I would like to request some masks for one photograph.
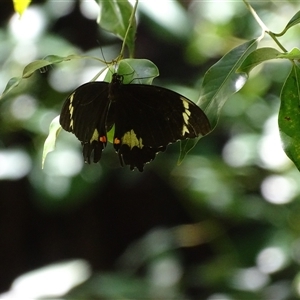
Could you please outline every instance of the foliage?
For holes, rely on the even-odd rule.
[[[264,31],[261,36],[256,40],[252,40],[241,45],[235,48],[228,53],[218,62],[207,71],[202,82],[201,92],[198,103],[205,111],[210,121],[213,129],[216,125],[221,113],[221,109],[229,97],[240,90],[246,82],[250,71],[255,67],[262,63],[271,59],[286,59],[292,62],[297,61],[300,57],[300,50],[296,48],[292,49],[290,53],[280,44],[276,37],[284,35],[287,31],[300,22],[300,12],[296,13],[287,24],[281,33],[277,34],[270,31],[263,23],[249,4],[245,0],[245,3]],[[131,58],[134,52],[136,26],[135,13],[138,2],[137,0],[134,8],[126,1],[117,2],[103,1],[99,0],[100,14],[98,19],[101,27],[123,39],[123,46],[119,55],[112,63],[118,62],[123,59],[125,45],[128,47]],[[286,104],[281,106],[280,116],[289,122],[284,122],[281,117],[279,121],[279,126],[285,151],[298,168],[300,167],[300,157],[295,149],[300,148],[299,142],[297,138],[298,128],[297,120],[298,115],[297,108],[300,101],[298,87],[297,85],[291,85],[290,93],[294,95],[294,101],[288,101],[286,93],[281,93],[282,102]],[[76,55],[70,55],[66,57],[60,57],[53,55],[49,55],[44,59],[33,62],[26,66],[23,71],[22,77],[10,79],[2,95],[4,95],[19,84],[22,79],[30,77],[35,71],[47,66],[65,61],[76,59],[91,58],[101,61],[100,59],[92,57]],[[283,54],[276,49],[271,47],[256,49],[259,42],[265,33],[269,34],[283,51]],[[180,162],[185,156],[195,145],[197,141],[192,140],[188,140],[183,142],[181,149]],[[142,74],[136,70],[148,69],[140,62],[136,62],[132,61],[128,61],[129,67],[132,63],[131,69],[136,71],[136,74]],[[44,151],[43,162],[48,153],[47,149],[54,150],[55,139],[47,139],[53,142]],[[293,67],[293,71],[297,73],[298,66],[294,62]],[[287,112],[292,110],[294,111],[293,118]],[[119,69],[118,72],[125,74],[123,69]],[[50,131],[50,136],[58,136]],[[147,74],[151,78],[157,75]],[[58,128],[54,127],[57,133]],[[282,111],[284,107],[286,111]]]
[[[201,297],[209,299],[291,299],[299,294],[299,202],[299,174],[284,157],[278,156],[272,161],[271,154],[280,150],[280,143],[273,145],[278,123],[280,135],[284,150],[296,167],[300,170],[299,107],[299,65],[300,51],[292,43],[297,39],[286,36],[297,29],[300,18],[299,11],[276,33],[268,29],[258,16],[267,12],[275,19],[282,13],[269,3],[255,3],[258,14],[245,0],[243,9],[248,8],[247,21],[241,22],[246,16],[245,12],[233,16],[226,24],[209,22],[202,13],[189,38],[184,40],[187,58],[199,68],[199,62],[203,62],[204,74],[197,73],[193,88],[186,89],[173,83],[168,85],[199,99],[197,103],[206,113],[214,130],[198,144],[198,139],[181,143],[180,161],[195,146],[182,165],[175,168],[165,157],[157,156],[153,169],[170,182],[177,194],[183,194],[189,198],[183,205],[194,221],[190,224],[164,229],[154,229],[133,243],[120,258],[118,271],[114,273],[97,272],[86,283],[71,291],[67,297],[114,298],[135,298],[141,295],[150,298],[176,298],[193,297],[193,290],[201,290]],[[26,65],[20,77],[13,77],[4,89],[3,108],[8,107],[18,94],[26,92],[36,80],[39,85],[44,67],[50,67],[50,73],[74,66],[80,70],[96,63],[101,65],[89,80],[95,80],[102,75],[103,80],[109,81],[111,73],[105,71],[118,65],[120,74],[136,73],[145,75],[150,85],[154,77],[158,76],[158,69],[151,61],[133,59],[137,46],[135,36],[138,31],[134,8],[126,1],[98,1],[101,11],[98,19],[100,27],[122,40],[121,50],[109,61],[99,59],[93,51],[81,54],[70,54],[71,45],[66,45],[67,51],[57,48],[58,55],[45,54],[44,59],[39,59]],[[63,169],[61,160],[56,159],[66,149],[78,150],[79,144],[65,135],[56,140],[61,127],[55,122],[50,125],[50,131],[43,153],[33,159],[38,162],[53,150],[57,142],[57,150],[50,154],[45,162],[45,173],[39,173],[40,162],[30,176],[36,194],[42,195],[42,206],[59,208],[81,202],[95,188],[94,181],[102,184],[112,165],[109,154],[105,157],[109,162],[100,169],[83,167],[76,160],[78,156],[74,155],[77,169],[72,169],[70,163]],[[33,134],[36,145],[40,145],[45,136],[45,131],[39,133],[36,125],[40,119],[37,114],[27,121],[14,121],[4,116],[3,131],[13,128],[24,128]],[[46,120],[55,119],[63,98],[49,87],[49,93],[39,105],[45,110],[51,108]],[[180,250],[187,249],[192,252],[195,246],[204,248],[203,258],[194,265],[186,268],[180,256]],[[160,26],[149,17],[149,25],[155,34],[175,42],[167,26]],[[153,276],[160,270],[171,278],[172,270],[179,277],[164,287]],[[47,185],[55,175],[66,181],[66,193]],[[125,170],[120,172],[125,183],[139,181]],[[263,31],[258,34],[250,25],[247,29],[244,24],[251,24],[251,16]],[[172,70],[180,69],[180,65],[172,60]],[[179,71],[182,81],[187,77],[183,71]],[[286,4],[293,6],[288,12],[295,11],[294,4]],[[168,154],[172,159],[174,146]],[[272,152],[264,154],[266,147]],[[131,59],[124,59],[126,52]],[[231,39],[236,35],[243,39]],[[52,199],[61,199],[60,204]]]

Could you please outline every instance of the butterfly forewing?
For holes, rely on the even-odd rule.
[[[94,152],[94,157],[93,161],[96,162],[100,160],[102,151],[106,144],[107,139],[106,135],[107,117],[110,102],[108,98],[108,88],[109,84],[105,82],[91,82],[83,85],[76,89],[67,99],[63,106],[60,118],[60,125],[67,131],[74,133],[77,138],[81,141],[84,148],[83,153],[86,162],[90,162],[91,153]]]

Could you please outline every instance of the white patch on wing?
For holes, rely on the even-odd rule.
[[[95,129],[92,136],[90,140],[90,144],[91,143],[95,140],[95,141],[99,141],[99,133],[97,129]]]
[[[73,130],[74,128],[73,119],[73,115],[74,109],[73,102],[74,94],[76,93],[72,93],[70,97],[69,111],[70,115],[70,127],[69,125],[70,130]]]
[[[185,133],[189,133],[189,130],[185,124],[182,129],[182,136],[186,135],[185,134]]]
[[[71,119],[69,128],[72,132],[74,129],[74,128],[73,125],[74,127],[73,120],[73,119]]]
[[[182,136],[186,135],[185,134],[185,133],[189,133],[189,130],[187,126],[188,124],[191,113],[189,109],[189,102],[185,99],[187,98],[181,97],[182,103],[183,103],[184,111],[182,114],[184,123],[183,125],[182,132]]]
[[[182,113],[185,124],[188,124],[189,116],[190,112],[188,111],[187,113],[186,111]]]
[[[122,138],[122,144],[125,144],[129,146],[130,148],[131,149],[136,146],[136,147],[140,148],[140,149],[144,147],[143,143],[141,138],[138,139],[134,131],[132,130],[127,132],[126,132]]]

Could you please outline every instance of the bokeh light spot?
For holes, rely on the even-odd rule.
[[[1,299],[38,299],[46,297],[54,297],[63,295],[73,287],[87,280],[91,274],[91,269],[88,263],[83,260],[79,259],[71,261],[52,264],[22,275],[16,279],[13,283],[10,291],[4,294],[0,295]]]
[[[49,154],[45,166],[45,170],[49,175],[56,176],[62,176],[71,177],[79,174],[83,167],[83,159],[80,152],[75,149],[73,150],[69,149],[61,150],[57,149],[57,150]]]
[[[291,162],[288,158],[284,152],[282,148],[282,143],[279,134],[279,132],[277,116],[273,116],[269,118],[265,124],[264,133],[261,139],[259,146],[259,155],[264,167],[271,169],[282,169],[291,163]]]
[[[16,14],[14,14],[9,23],[9,27],[10,31],[14,38],[18,41],[26,41],[35,39],[41,35],[45,27],[45,22],[46,18],[43,14],[43,12],[40,8],[33,6],[29,6],[25,13],[21,18]]]
[[[180,279],[182,275],[182,271],[180,266],[177,260],[169,257],[169,258],[162,259],[154,262],[151,266],[150,271],[150,275],[151,281],[154,285],[164,287],[168,287],[176,284]]]
[[[0,150],[0,179],[6,179],[17,180],[25,176],[30,172],[32,164],[31,159],[28,154],[24,151],[20,149],[11,149],[7,150]]]
[[[87,18],[92,20],[96,20],[99,14],[99,7],[96,1],[81,1],[80,6],[80,10],[83,15]]]
[[[264,287],[268,282],[269,281],[269,277],[265,274],[261,272],[257,268],[253,267],[254,268],[241,269],[237,270],[234,275],[232,279],[232,283],[234,287],[241,290],[252,291],[257,291]]]
[[[10,109],[11,113],[16,119],[23,120],[29,119],[34,113],[36,111],[37,105],[36,100],[32,97],[30,95],[24,94],[17,97],[12,101]]]
[[[225,294],[215,293],[217,294],[213,294],[208,297],[207,300],[233,300],[233,298]]]
[[[228,165],[235,167],[239,167],[247,165],[253,163],[256,157],[256,149],[257,135],[252,135],[246,134],[244,135],[238,135],[230,139],[226,144],[222,151],[223,158]]]
[[[152,19],[158,24],[168,31],[176,36],[185,36],[189,29],[188,23],[189,24],[188,20],[185,15],[181,6],[176,1],[162,0],[159,1],[159,10],[156,1],[150,0],[144,0],[139,3],[139,8]]]
[[[273,273],[281,269],[284,265],[286,261],[286,258],[284,253],[280,248],[276,247],[270,247],[263,249],[258,255],[256,260],[258,268],[261,272],[269,274],[269,273]]]
[[[284,204],[288,203],[293,200],[293,197],[295,197],[297,193],[297,186],[296,182],[292,179],[287,177],[285,177],[278,175],[272,175],[267,177],[263,180],[263,181],[261,185],[261,192],[264,197],[267,201],[272,203],[275,204]]]

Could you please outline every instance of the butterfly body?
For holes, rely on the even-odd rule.
[[[154,159],[157,153],[165,150],[168,144],[189,138],[193,138],[207,134],[210,130],[210,125],[206,116],[198,106],[183,96],[167,89],[151,85],[137,84],[122,84],[123,76],[117,74],[113,74],[112,82],[90,82],[79,87],[68,97],[63,106],[60,118],[61,125],[65,130],[73,133],[82,143],[84,160],[90,164],[93,155],[93,162],[98,162],[101,158],[101,154],[107,143],[107,133],[115,124],[115,129],[113,141],[114,147],[120,159],[121,165],[129,165],[132,171],[135,167],[142,172],[144,165]]]

